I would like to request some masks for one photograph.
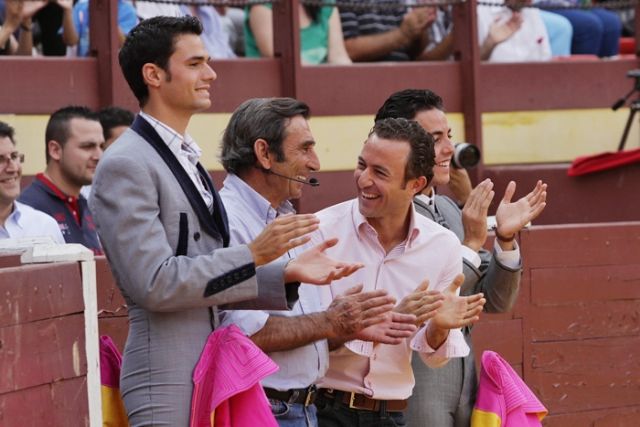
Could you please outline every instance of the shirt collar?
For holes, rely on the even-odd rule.
[[[233,193],[247,204],[251,210],[259,213],[261,218],[265,218],[265,222],[270,222],[278,215],[295,213],[293,206],[287,199],[279,206],[275,209],[271,206],[270,202],[235,174],[229,173],[224,181],[224,187]]]
[[[78,199],[83,196],[79,195],[78,197],[72,196],[65,193],[54,183],[42,173],[38,173],[35,178],[42,183],[48,191],[49,193],[54,195],[58,198],[66,203],[71,203],[69,204],[77,203]]]
[[[186,132],[184,136],[179,133],[164,123],[150,115],[140,110],[140,116],[147,120],[158,134],[163,141],[176,157],[184,155],[188,158],[191,163],[197,164],[202,153],[202,151],[193,138]]]
[[[5,222],[5,224],[10,221],[16,224],[19,228],[24,229],[24,225],[22,221],[22,206],[24,206],[19,203],[20,202],[14,201],[13,205],[13,209],[9,216],[7,218]]]
[[[373,236],[377,239],[377,233],[374,228],[370,225],[365,217],[360,213],[357,199],[354,199],[352,206],[352,217],[354,229],[356,234],[361,241],[365,234]],[[406,246],[406,248],[410,248],[413,243],[419,235],[420,231],[416,224],[416,216],[417,214],[413,203],[411,202],[409,232],[407,238],[400,244]]]
[[[426,194],[421,193],[415,196],[417,199],[429,206],[433,206],[434,202],[434,198],[436,193],[434,187],[432,187],[430,192],[428,195]]]

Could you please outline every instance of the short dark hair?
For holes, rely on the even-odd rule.
[[[157,16],[142,21],[129,32],[119,53],[119,62],[124,76],[141,107],[145,105],[149,96],[149,92],[142,75],[142,69],[145,63],[152,63],[162,68],[165,72],[169,72],[168,67],[169,59],[175,50],[175,43],[178,36],[185,34],[201,35],[203,29],[199,20],[192,16],[175,17]]]
[[[111,106],[103,109],[98,112],[98,116],[103,130],[103,135],[105,140],[111,138],[111,130],[116,127],[123,126],[131,126],[134,120],[134,115],[131,111],[115,106]]]
[[[47,165],[50,160],[50,156],[48,152],[48,142],[52,140],[57,141],[62,147],[66,143],[70,135],[69,123],[72,119],[77,118],[95,121],[99,121],[98,115],[87,107],[83,106],[68,106],[57,110],[51,115],[47,124],[45,134],[45,154]]]
[[[370,132],[369,137],[375,134],[379,138],[396,141],[408,142],[410,146],[410,152],[405,169],[405,181],[423,176],[425,176],[429,183],[433,177],[433,169],[435,162],[434,142],[432,136],[428,133],[415,121],[402,118],[387,118],[376,122]]]
[[[426,89],[406,89],[395,93],[390,96],[379,109],[375,117],[375,122],[387,118],[404,118],[410,120],[414,119],[417,114],[422,111],[436,109],[443,110],[443,102],[442,98],[430,90]]]
[[[0,137],[5,138],[3,137],[8,137],[15,146],[15,131],[13,127],[8,124],[4,122],[0,121]]]
[[[223,135],[221,154],[220,158],[223,166],[227,172],[237,174],[255,166],[257,161],[254,151],[254,144],[257,139],[265,139],[268,143],[270,152],[274,153],[277,162],[281,162],[285,160],[282,144],[286,133],[286,128],[291,118],[301,115],[307,120],[311,112],[308,105],[292,98],[254,98],[244,102],[235,110]]]

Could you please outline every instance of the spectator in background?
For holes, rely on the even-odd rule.
[[[299,4],[299,14],[301,57],[301,63],[314,65],[323,63],[340,64],[350,64],[351,60],[345,48],[339,14],[337,8],[325,6],[305,5]],[[248,6],[245,23],[245,56],[250,57],[273,57],[273,32],[272,9],[270,4]]]
[[[388,6],[400,3],[396,0],[349,0],[345,5],[340,7],[340,15],[345,42],[345,46],[351,60],[355,62],[372,61],[405,61],[417,59],[424,50],[427,43],[427,28],[436,20],[436,7],[420,7],[411,9],[401,6],[394,8]],[[376,4],[384,7],[377,8]]]
[[[505,6],[479,6],[477,10],[478,38],[480,45],[480,59],[494,62],[543,61],[551,59],[551,48],[547,31],[538,9],[532,8],[521,9],[522,5],[514,0],[506,0]]]
[[[90,33],[89,22],[89,0],[79,0],[73,8],[73,20],[78,37],[76,56],[88,56],[90,46],[89,37]],[[139,22],[134,8],[128,0],[118,0],[117,6],[118,12],[118,28],[119,42],[121,47],[128,32]]]
[[[73,0],[29,0],[24,2],[23,11],[24,18],[32,18],[34,24],[34,44],[39,45],[41,49],[42,54],[46,56],[65,56],[67,51],[66,46],[75,46],[78,42],[78,38],[73,21],[72,12],[73,4]]]
[[[436,19],[428,29],[428,43],[424,52],[420,55],[419,59],[424,60],[443,60],[452,59],[453,49],[453,25],[452,6],[439,6]],[[573,31],[571,24],[566,18],[543,10],[538,10],[539,14],[543,21],[548,34],[551,51],[551,56],[565,56],[570,55],[571,40]],[[479,9],[485,5],[478,5]]]
[[[218,6],[163,4],[157,3],[153,1],[138,1],[135,3],[138,16],[142,19],[148,19],[155,16],[169,16],[173,17],[190,16],[196,17],[201,23],[203,27],[203,32],[200,36],[204,43],[208,53],[214,59],[229,59],[237,57],[231,48],[229,31],[230,26],[223,25],[222,17],[226,12],[226,7]]]
[[[578,9],[584,2],[579,0],[539,0],[535,3],[540,7],[549,6],[575,6],[577,9],[550,9],[550,12],[565,17],[570,21],[573,28],[573,35],[571,49],[571,54],[589,54],[601,57],[611,57],[619,54],[619,41],[622,31],[622,24],[619,16],[613,12],[602,8]]]
[[[85,107],[69,106],[56,111],[51,116],[46,128],[46,157],[47,165],[44,173],[38,174],[32,184],[24,190],[19,199],[23,203],[51,215],[58,223],[67,243],[79,243],[94,251],[95,254],[102,254],[102,250],[95,228],[92,216],[89,211],[85,197],[80,194],[81,187],[91,183],[98,162],[102,154],[101,146],[104,142],[101,125],[96,114]]]
[[[103,152],[126,130],[130,127],[134,120],[135,116],[131,111],[115,106],[111,106],[103,109],[98,112],[98,117],[103,130],[104,142],[101,148]],[[81,193],[88,201],[91,192],[92,186],[91,184],[82,186]]]
[[[16,201],[20,193],[20,184],[22,173],[22,164],[25,156],[16,150],[14,135],[14,129],[6,123],[0,121],[0,239],[28,237],[50,236],[57,243],[65,243],[57,223],[53,218],[46,214]]]
[[[104,139],[103,151],[107,149],[126,129],[128,129],[133,122],[135,117],[131,111],[115,106],[111,106],[103,109],[98,112],[99,121],[102,127]]]
[[[0,55],[31,55],[33,46],[32,29],[32,19],[24,13],[24,0],[7,0],[4,4],[4,16],[0,30]],[[19,30],[18,40],[14,37],[14,33]]]

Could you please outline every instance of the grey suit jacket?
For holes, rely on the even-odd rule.
[[[215,199],[214,215],[210,214],[199,193],[178,161],[147,121],[138,116],[134,123],[105,154],[99,163],[93,183],[90,207],[114,276],[128,305],[129,315],[129,333],[123,357],[121,389],[131,425],[161,425],[188,426],[192,387],[192,373],[207,338],[214,328],[214,305],[246,301],[245,308],[286,309],[294,302],[287,299],[288,294],[297,299],[297,288],[286,290],[283,281],[284,263],[276,263],[256,269],[247,245],[228,248],[228,231],[224,209],[207,173],[201,168],[202,175]]]
[[[476,395],[476,378],[474,358],[469,328],[464,328],[465,338],[471,349],[469,356],[459,359],[453,359],[446,365],[439,369],[429,368],[414,357],[413,368],[416,379],[416,385],[410,400],[407,415],[408,425],[417,427],[424,426],[467,426]],[[492,252],[482,249],[479,253],[481,263],[478,269],[467,260],[463,258],[463,272],[466,277],[461,289],[462,296],[483,292],[487,301],[483,310],[490,312],[504,312],[511,309],[518,295],[521,273],[521,265],[514,270],[500,263]],[[416,211],[437,222],[454,232],[461,242],[465,239],[462,221],[462,212],[455,202],[446,196],[436,195],[434,199],[435,209],[414,198]]]

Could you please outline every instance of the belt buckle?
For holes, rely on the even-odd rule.
[[[354,392],[350,392],[349,407],[351,409],[359,409],[358,407],[354,406],[355,396],[356,398],[356,393]]]
[[[313,398],[317,390],[315,385],[312,385],[307,389],[306,396],[304,403],[305,408],[306,407],[310,405]]]

